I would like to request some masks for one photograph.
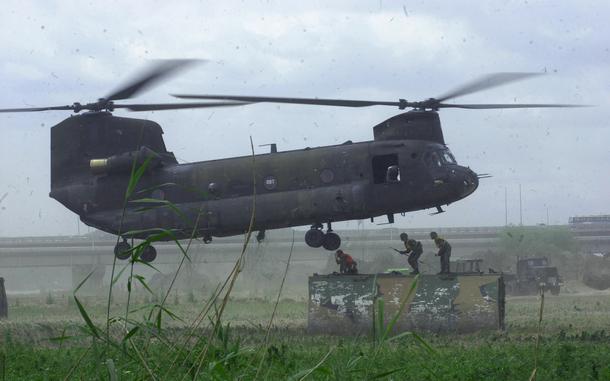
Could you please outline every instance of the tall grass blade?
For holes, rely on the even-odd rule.
[[[305,379],[320,367],[321,367],[330,355],[336,348],[337,347],[332,347],[320,361],[313,367],[309,369],[303,370],[290,377],[289,380],[296,380],[301,381]]]
[[[74,299],[76,303],[80,313],[90,331],[95,337],[99,339],[101,338],[98,331],[97,327],[94,325],[87,312],[77,297],[74,294]]]
[[[538,363],[539,349],[539,345],[542,332],[543,311],[544,309],[544,288],[540,288],[540,294],[541,298],[539,312],[537,333],[535,345],[534,360],[534,368],[530,376],[529,381],[535,381],[537,376]]]
[[[150,156],[145,159],[143,163],[135,169],[130,177],[128,185],[125,196],[125,199],[128,200],[130,199],[140,179],[145,172],[152,158]],[[134,157],[134,166],[136,162]]]
[[[110,381],[118,381],[118,378],[115,365],[113,360],[111,359],[107,359],[106,362],[107,367]]]
[[[73,293],[76,294],[79,289],[84,285],[89,278],[93,275],[94,271],[91,271],[77,286],[74,290]]]
[[[406,293],[401,301],[398,311],[395,314],[390,322],[387,326],[383,335],[381,342],[382,343],[386,340],[392,331],[393,331],[394,327],[403,313],[406,306],[407,302],[411,297],[416,290],[419,280],[419,274],[415,276],[415,277],[407,294]]]

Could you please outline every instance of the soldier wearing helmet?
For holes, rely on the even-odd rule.
[[[393,249],[402,255],[408,255],[408,264],[412,267],[413,271],[410,273],[413,275],[419,274],[419,270],[418,266],[419,262],[419,258],[423,252],[422,243],[413,239],[409,239],[407,233],[400,233],[400,238],[403,243],[405,247],[405,250],[401,250]]]
[[[441,270],[439,274],[450,274],[450,265],[451,245],[444,239],[439,237],[437,233],[433,231],[430,233],[430,237],[434,242],[438,249],[438,253],[436,255],[440,257]]]

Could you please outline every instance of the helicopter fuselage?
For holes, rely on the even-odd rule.
[[[79,214],[84,223],[115,234],[145,229],[171,229],[178,238],[190,237],[196,231],[196,235],[224,236],[240,234],[247,230],[254,209],[254,230],[260,230],[368,218],[429,208],[449,204],[467,196],[476,189],[478,182],[476,174],[467,168],[457,165],[448,149],[442,144],[413,140],[395,140],[354,143],[184,164],[176,164],[149,169],[141,178],[130,202],[124,203],[125,190],[129,184],[130,173],[102,175],[81,185],[77,205],[65,205],[74,211],[82,209]],[[151,232],[141,232],[135,238],[144,238]]]

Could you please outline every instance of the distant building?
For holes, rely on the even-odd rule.
[[[610,229],[610,214],[602,214],[595,216],[585,216],[571,217],[568,219],[568,223],[571,229],[582,230],[586,230],[597,229],[601,228],[605,230],[606,229]]]
[[[610,225],[610,215],[596,215],[594,216],[583,216],[569,217],[569,221],[568,221],[570,225],[589,225],[593,224],[598,225]]]

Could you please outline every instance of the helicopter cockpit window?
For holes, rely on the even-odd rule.
[[[448,150],[444,150],[442,151],[441,152],[441,156],[446,164],[457,164],[457,163],[454,157],[450,151]]]
[[[424,160],[425,164],[429,167],[441,167],[442,165],[441,159],[440,159],[439,155],[435,152],[426,152],[424,155]]]

